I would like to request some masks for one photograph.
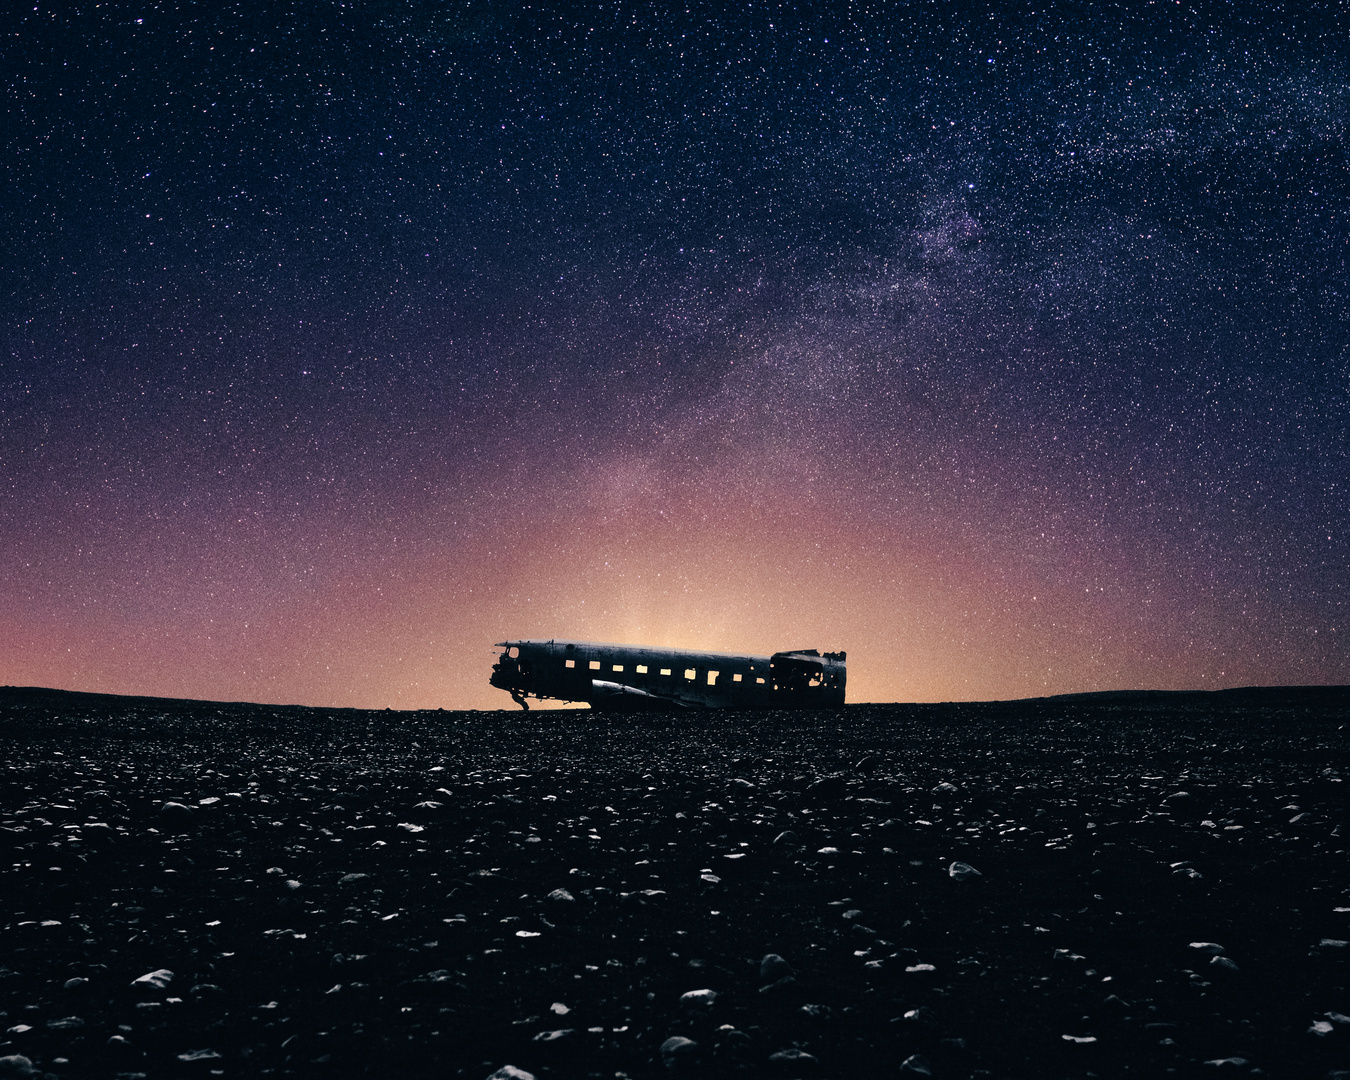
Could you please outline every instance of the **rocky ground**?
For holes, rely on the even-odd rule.
[[[1346,832],[1350,694],[1338,690],[1102,696],[995,704],[854,706],[827,713],[622,716],[549,712],[366,712],[178,702],[0,690],[3,784],[0,794],[0,1076],[113,1077],[227,1076],[534,1077],[775,1076],[865,1077],[1350,1076],[1350,866]]]

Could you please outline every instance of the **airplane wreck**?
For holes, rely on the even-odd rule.
[[[793,650],[765,656],[550,639],[505,641],[496,644],[504,650],[493,667],[490,685],[508,691],[515,702],[527,710],[529,697],[587,704],[605,710],[742,708],[747,709],[813,709],[845,704],[846,653]]]

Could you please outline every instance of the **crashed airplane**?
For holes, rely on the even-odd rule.
[[[590,704],[593,708],[606,710],[734,708],[823,708],[845,703],[846,652],[820,653],[814,649],[788,651],[762,656],[550,639],[497,642],[504,651],[493,668],[490,684],[509,692],[513,700],[527,710],[529,697]]]

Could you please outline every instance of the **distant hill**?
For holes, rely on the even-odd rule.
[[[1350,686],[1259,686],[1209,690],[1116,690],[1076,693],[994,702],[960,702],[943,704],[1010,704],[1033,705],[1037,703],[1136,704],[1191,703],[1268,705],[1276,703],[1287,705],[1350,705]],[[274,709],[331,712],[381,712],[394,711],[423,712],[472,710],[425,710],[358,709],[326,706],[284,705],[97,693],[37,687],[0,686],[0,708],[11,706],[44,706],[50,708],[152,708],[170,711],[197,711],[203,708],[228,709]],[[851,703],[844,708],[875,707],[886,703]]]

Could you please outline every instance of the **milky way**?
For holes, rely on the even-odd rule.
[[[251,8],[179,4],[33,7],[0,43],[4,87],[0,379],[0,682],[144,694],[391,707],[506,705],[485,683],[495,640],[554,636],[756,652],[808,647],[849,650],[851,701],[1006,698],[1068,691],[1350,681],[1345,635],[1350,424],[1346,12],[1174,3],[1072,16],[1027,6],[863,5],[827,18],[780,5],[417,5],[389,2]]]

